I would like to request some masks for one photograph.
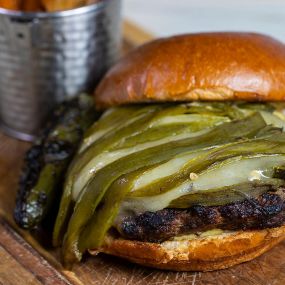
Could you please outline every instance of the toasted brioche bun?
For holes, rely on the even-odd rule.
[[[146,102],[169,101],[214,100],[278,101],[285,100],[285,47],[282,43],[267,36],[251,33],[202,33],[177,36],[155,40],[136,49],[123,58],[108,72],[99,85],[95,93],[96,107],[103,108],[121,104]]]
[[[167,241],[160,244],[156,243],[143,242],[127,240],[110,236],[107,237],[103,246],[100,250],[88,250],[91,254],[95,255],[101,252],[117,256],[142,265],[156,268],[179,271],[210,271],[227,268],[237,264],[251,260],[257,257],[267,251],[281,241],[285,239],[285,226],[277,228],[252,231],[239,231],[204,237],[197,238],[189,240]]]

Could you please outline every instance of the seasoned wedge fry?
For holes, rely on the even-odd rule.
[[[0,7],[2,8],[14,10],[18,10],[31,12],[44,11],[50,12],[66,10],[93,4],[99,1],[100,0],[0,0]]]
[[[14,10],[18,10],[22,9],[20,7],[20,2],[22,1],[18,0],[0,0],[0,7],[2,8]]]
[[[33,12],[42,11],[43,9],[43,7],[40,0],[23,0],[21,6],[21,10],[29,12]]]
[[[42,3],[45,9],[50,12],[57,11],[66,10],[75,8],[86,5],[86,1],[84,0],[46,0],[42,0]]]

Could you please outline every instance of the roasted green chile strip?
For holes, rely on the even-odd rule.
[[[129,106],[127,107],[122,107],[110,109],[109,111],[105,112],[103,116],[101,117],[99,121],[97,121],[85,132],[83,141],[79,150],[79,153],[83,151],[92,144],[106,134],[119,127],[126,121],[126,117],[133,117],[134,113],[139,110],[139,106]]]
[[[75,206],[74,211],[69,223],[63,246],[63,257],[66,264],[71,263],[81,259],[82,254],[87,248],[83,241],[79,246],[79,239],[83,229],[85,228],[105,194],[109,186],[118,178],[122,175],[137,170],[142,167],[149,166],[166,161],[170,159],[177,154],[208,146],[212,146],[235,141],[242,138],[252,138],[262,129],[267,125],[259,114],[255,114],[245,119],[224,124],[216,127],[207,133],[203,135],[169,143],[141,151],[122,158],[114,162],[99,170],[93,178],[89,182],[81,194]],[[80,247],[80,252],[78,247]]]
[[[148,211],[155,212],[167,207],[168,207],[171,201],[175,200],[182,196],[194,194],[197,192],[201,193],[210,189],[221,188],[232,185],[243,183],[250,181],[256,181],[274,185],[278,180],[273,178],[273,168],[278,165],[283,165],[285,160],[284,154],[256,154],[248,156],[240,155],[226,159],[219,162],[215,162],[211,165],[200,172],[197,172],[195,179],[191,178],[191,175],[180,183],[172,187],[171,185],[166,192],[155,196],[127,199],[122,204],[122,210],[125,211],[134,212],[137,214]]]
[[[138,119],[143,115],[156,110],[161,110],[158,116],[163,116],[169,114],[173,115],[183,113],[187,109],[187,105],[180,105],[174,106],[167,103],[162,109],[162,106],[157,104],[158,105],[142,105],[122,107],[118,107],[107,111],[99,121],[93,124],[91,128],[89,128],[84,137],[84,140],[80,148],[80,152],[81,152],[91,145],[97,140],[107,134],[107,138],[115,134],[120,129],[134,122]],[[139,130],[137,128],[133,128],[134,133]]]
[[[174,200],[169,204],[169,208],[188,208],[194,205],[209,206],[217,206],[229,204],[235,202],[241,201],[247,199],[255,198],[268,191],[275,192],[278,188],[278,186],[284,185],[284,181],[279,181],[275,179],[270,180],[272,181],[264,182],[247,182],[224,187],[220,188],[210,189],[203,191],[198,191],[194,193],[182,196],[179,198]]]
[[[180,169],[174,173],[174,174],[155,181],[149,185],[135,191],[129,193],[127,197],[144,197],[158,195],[168,191],[179,184],[188,179],[191,172],[198,173],[214,163],[240,155],[244,156],[258,154],[285,154],[285,133],[276,132],[269,137],[261,138],[257,138],[253,140],[228,144],[223,146],[208,150],[197,157],[195,157],[187,163]],[[266,133],[261,134],[266,136]]]
[[[87,248],[96,248],[101,245],[106,233],[112,225],[114,220],[116,217],[121,204],[126,195],[131,189],[132,185],[132,181],[143,171],[148,168],[142,168],[129,174],[123,175],[121,177],[114,181],[107,191],[102,202],[102,204],[96,212],[96,214],[92,216],[89,227],[85,228],[80,239],[79,244],[79,250],[85,250],[82,248],[80,248],[81,245],[87,246]]]
[[[111,151],[127,148],[131,148],[140,144],[147,143],[147,142],[156,141],[160,140],[164,138],[169,138],[174,137],[180,134],[189,134],[197,132],[203,130],[208,131],[206,130],[220,123],[229,122],[229,120],[222,120],[218,117],[213,118],[206,121],[202,121],[190,123],[176,123],[154,127],[147,129],[146,131],[133,136],[129,137],[110,148],[110,152]]]

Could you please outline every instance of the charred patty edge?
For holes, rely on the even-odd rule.
[[[120,223],[115,226],[122,237],[133,240],[149,242],[162,242],[171,238],[181,235],[196,233],[218,228],[224,230],[255,230],[282,226],[285,222],[285,187],[280,187],[277,191],[264,193],[256,198],[251,198],[221,206],[202,206],[198,205],[185,209],[180,209],[168,208],[155,212],[147,212],[137,215],[128,216],[122,219]]]

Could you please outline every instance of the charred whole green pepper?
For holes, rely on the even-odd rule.
[[[62,189],[62,183],[66,169],[77,149],[84,132],[93,122],[96,116],[94,109],[92,98],[87,95],[82,94],[79,97],[63,103],[56,108],[48,122],[40,137],[26,154],[25,163],[21,177],[14,215],[17,224],[26,229],[33,229],[40,225],[43,220],[58,202]]]

